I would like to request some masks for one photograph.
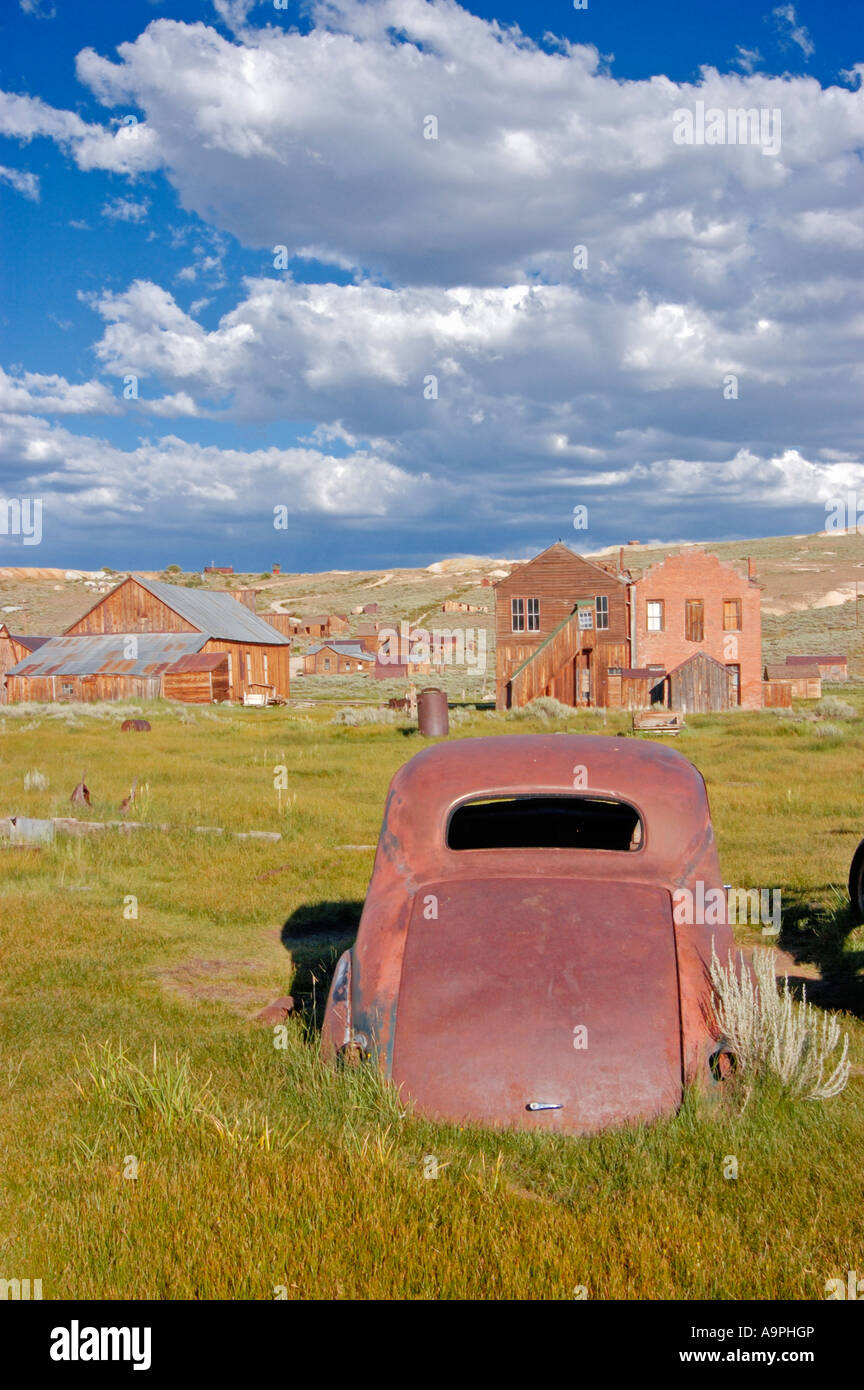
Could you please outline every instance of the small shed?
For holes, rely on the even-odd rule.
[[[822,693],[820,671],[818,665],[801,663],[789,664],[766,664],[764,671],[765,681],[785,681],[789,684],[791,697],[795,699],[819,699]]]
[[[792,703],[792,680],[787,678],[780,679],[766,679],[763,683],[763,703],[765,708],[790,708]]]
[[[0,703],[6,703],[6,673],[31,653],[36,651],[50,639],[48,637],[11,633],[5,623],[0,622]]]
[[[725,666],[700,650],[667,674],[665,681],[665,704],[670,708],[689,714],[727,710],[735,705],[732,676]]]
[[[847,656],[840,654],[820,654],[816,655],[795,655],[786,657],[786,665],[792,667],[817,665],[821,679],[835,681],[846,681],[848,677],[848,667]]]
[[[229,700],[229,685],[228,654],[217,652],[201,652],[181,657],[164,671],[162,678],[162,694],[164,698],[190,703],[205,704]]]
[[[612,667],[608,669],[607,686],[607,703],[609,708],[636,709],[649,709],[652,704],[661,703],[663,698],[663,683],[666,673],[662,669],[652,668],[630,668]]]

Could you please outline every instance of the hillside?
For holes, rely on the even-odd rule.
[[[212,590],[253,586],[258,590],[256,602],[260,614],[279,610],[304,614],[338,611],[348,613],[352,632],[367,619],[350,611],[368,602],[378,602],[380,622],[395,625],[403,618],[429,626],[486,628],[489,658],[494,651],[494,590],[482,585],[483,576],[500,577],[515,561],[475,556],[441,561],[424,569],[382,569],[371,571],[334,571],[304,574],[208,576],[203,585]],[[753,556],[763,591],[763,642],[766,661],[817,648],[836,648],[849,654],[851,672],[864,678],[864,627],[855,627],[856,583],[864,584],[864,537],[856,534],[807,535],[705,544],[722,559],[740,561]],[[0,568],[0,616],[12,629],[42,634],[58,633],[91,606],[97,596],[86,587],[86,577],[68,578],[64,570]],[[624,565],[635,575],[682,546],[646,546],[630,544],[623,547]],[[442,614],[441,605],[447,598],[490,607],[488,614]],[[606,562],[616,558],[617,546],[593,556]],[[164,576],[177,582],[200,582],[197,576]],[[578,548],[578,536],[567,542]]]

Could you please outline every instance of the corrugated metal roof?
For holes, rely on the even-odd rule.
[[[51,638],[44,636],[36,636],[25,634],[21,634],[9,633],[10,639],[30,651],[36,650],[50,640]]]
[[[144,578],[138,573],[133,578],[150,593],[204,633],[215,639],[273,645],[290,645],[287,638],[230,594],[191,589]]]
[[[199,651],[208,639],[207,634],[195,633],[96,635],[51,638],[32,654],[10,669],[6,674],[34,677],[74,675],[98,675],[158,676],[182,656]]]

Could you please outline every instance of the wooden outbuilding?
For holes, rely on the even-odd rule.
[[[732,708],[735,704],[733,679],[727,667],[704,652],[697,652],[667,674],[664,684],[665,697],[664,702],[668,708],[687,714],[720,711]]]
[[[90,702],[120,699],[156,699],[162,692],[162,675],[183,657],[189,657],[201,650],[206,639],[200,634],[191,633],[123,634],[55,637],[46,642],[6,674],[9,702]]]
[[[663,670],[648,668],[610,668],[608,675],[608,709],[646,709],[663,702],[663,682],[666,674]]]
[[[773,663],[765,665],[764,676],[767,682],[787,681],[789,685],[791,697],[795,699],[820,699],[822,692],[822,683],[819,666],[812,664],[785,664]]]
[[[229,697],[228,653],[212,652],[200,652],[182,657],[166,669],[162,676],[161,692],[164,698],[190,703],[206,704],[227,701]]]
[[[848,678],[848,665],[847,656],[840,654],[821,654],[812,656],[804,655],[786,656],[786,665],[791,667],[808,666],[816,666],[822,679],[832,681],[840,681],[845,682]]]
[[[48,637],[11,633],[5,623],[0,622],[0,704],[7,702],[6,683],[6,675],[9,670],[50,640]]]

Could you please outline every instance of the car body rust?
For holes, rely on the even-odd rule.
[[[374,866],[355,944],[337,963],[325,1014],[321,1047],[327,1059],[370,1057],[420,1113],[442,1121],[578,1134],[675,1113],[688,1083],[709,1086],[718,1041],[711,1008],[711,945],[724,960],[733,942],[729,926],[676,923],[672,896],[683,887],[698,896],[723,887],[705,785],[700,772],[677,751],[638,740],[586,735],[552,734],[464,739],[423,749],[396,773],[389,789]],[[462,807],[482,821],[479,846],[460,841],[453,828]],[[543,834],[569,819],[579,827],[566,844],[546,844]],[[498,807],[504,811],[502,844],[495,841]],[[636,827],[626,844],[616,824]]]

